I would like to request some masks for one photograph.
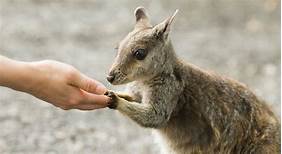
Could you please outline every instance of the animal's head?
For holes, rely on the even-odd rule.
[[[107,78],[108,81],[115,85],[128,83],[132,81],[145,79],[151,77],[161,70],[168,56],[166,51],[168,47],[169,41],[168,35],[170,30],[171,24],[174,18],[178,11],[177,9],[174,14],[160,23],[154,26],[151,26],[149,19],[143,7],[138,7],[134,12],[136,19],[136,23],[133,31],[128,34],[119,44],[117,47],[118,53],[111,68]]]

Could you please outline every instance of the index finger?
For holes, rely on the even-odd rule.
[[[75,86],[83,90],[88,92],[102,95],[103,94],[107,91],[107,88],[101,83],[96,80],[93,79],[83,74],[80,74],[73,82],[74,86]]]

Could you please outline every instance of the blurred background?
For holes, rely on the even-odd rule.
[[[178,55],[186,61],[207,69],[226,75],[245,83],[261,97],[269,102],[276,114],[280,116],[280,69],[280,0],[176,0],[172,1],[166,0],[147,0],[143,1],[131,0],[121,0],[117,1],[107,0],[0,0],[0,54],[14,59],[26,61],[34,61],[46,59],[53,59],[70,64],[89,76],[100,81],[110,88],[115,90],[124,88],[110,86],[106,81],[105,77],[116,53],[114,47],[127,33],[133,29],[135,19],[133,13],[137,6],[142,5],[147,8],[153,24],[157,24],[173,13],[176,8],[180,10],[172,27],[171,38]],[[159,153],[158,148],[152,137],[150,129],[143,129],[129,119],[114,111],[107,109],[85,112],[72,110],[66,111],[56,108],[29,95],[1,87],[0,92],[0,154],[78,154],[88,154],[92,153],[99,154],[152,154]]]

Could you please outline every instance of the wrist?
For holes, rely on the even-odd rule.
[[[19,69],[23,70],[22,71],[20,76],[19,77],[17,85],[19,85],[17,90],[30,93],[32,94],[33,93],[36,91],[38,91],[39,86],[41,83],[43,76],[42,78],[42,74],[44,75],[41,70],[41,66],[40,66],[39,62],[21,62],[19,65]]]
[[[18,63],[18,66],[20,74],[17,79],[15,84],[19,86],[15,86],[16,90],[23,91],[23,92],[27,92],[31,93],[34,89],[35,86],[39,84],[38,79],[38,69],[35,64],[35,62],[22,62]]]
[[[26,91],[30,90],[32,85],[34,85],[33,77],[34,71],[34,67],[32,63],[27,62],[23,62],[9,59],[4,57],[5,58],[0,57],[0,75],[1,73],[0,80],[0,86],[3,86],[11,88],[15,90],[22,91]]]

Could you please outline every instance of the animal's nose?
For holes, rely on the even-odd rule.
[[[107,75],[107,80],[111,83],[114,81],[115,77],[114,75],[109,75],[108,77]]]

